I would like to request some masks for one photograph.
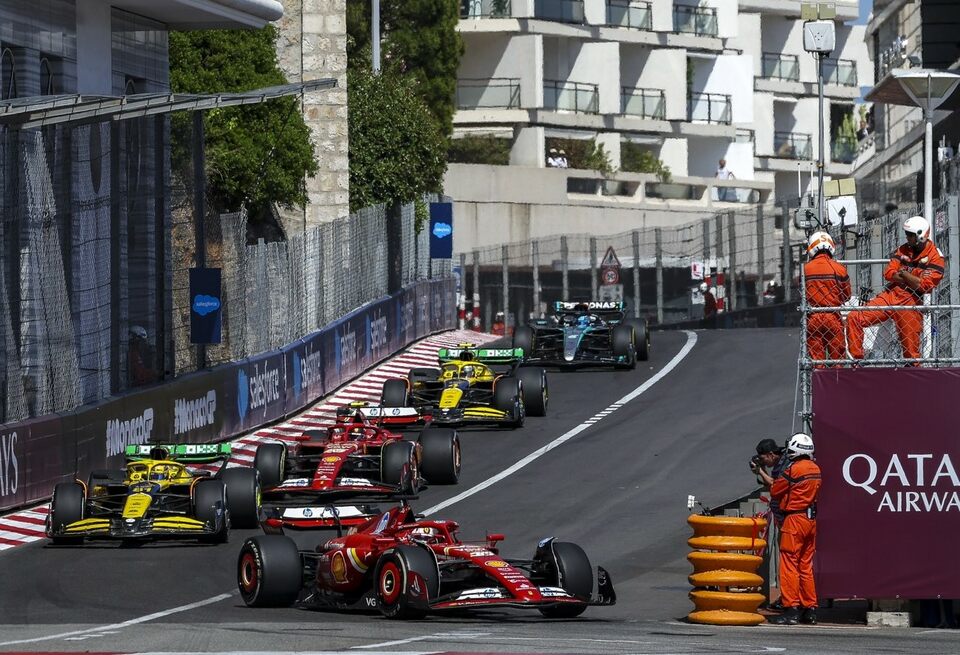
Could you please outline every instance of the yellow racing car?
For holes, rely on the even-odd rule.
[[[230,444],[129,445],[125,451],[127,462],[124,470],[93,471],[86,481],[77,480],[56,485],[45,531],[54,544],[80,544],[86,539],[112,539],[135,545],[154,539],[195,539],[205,542],[219,543],[227,541],[229,527],[253,528],[259,526],[260,485],[257,471],[251,467],[221,468],[214,474],[189,470],[187,465],[206,463],[230,458]]]

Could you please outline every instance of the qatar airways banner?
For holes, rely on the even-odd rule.
[[[957,564],[957,547],[960,537],[960,369],[863,369],[855,370],[816,370],[813,375],[813,403],[816,458],[823,476],[818,512],[816,579],[821,598],[960,598],[960,568]]]

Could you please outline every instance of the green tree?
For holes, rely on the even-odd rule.
[[[622,142],[621,147],[621,162],[623,171],[642,173],[653,173],[657,175],[661,182],[669,182],[671,177],[671,171],[651,150],[641,145],[627,142]]]
[[[318,168],[309,130],[302,117],[298,97],[289,97],[254,105],[206,111],[204,115],[208,196],[218,211],[236,211],[245,203],[254,222],[265,219],[273,202],[288,208],[304,206],[307,201],[305,178],[314,175]],[[171,90],[176,93],[237,92],[287,83],[278,65],[275,48],[276,30],[269,26],[259,30],[230,30],[171,32],[169,38]],[[174,146],[173,158],[175,170],[186,176],[192,175],[189,143],[181,141]],[[190,112],[178,112],[173,116],[175,134],[190,134]]]
[[[425,193],[440,191],[446,167],[446,153],[445,140],[417,91],[417,82],[392,67],[387,67],[377,76],[365,68],[356,68],[348,71],[350,186],[350,211],[382,203],[395,204],[415,201]]]
[[[857,125],[853,110],[844,115],[843,119],[836,129],[834,135],[832,150],[832,160],[845,163],[851,163],[855,158],[858,145],[857,132]]]
[[[455,111],[455,100],[457,72],[464,49],[462,40],[456,29],[459,18],[459,0],[381,0],[381,23],[383,62],[395,67],[398,72],[415,77],[418,82],[416,91],[425,103],[445,138],[452,134],[452,118]],[[370,0],[347,0],[348,64],[351,69],[370,68]]]

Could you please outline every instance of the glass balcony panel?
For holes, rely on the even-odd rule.
[[[535,0],[534,17],[540,19],[562,22],[580,24],[584,23],[584,13],[583,0]]]
[[[799,66],[798,57],[794,55],[781,55],[765,53],[762,56],[762,74],[764,78],[788,81],[799,81]]]
[[[626,0],[608,0],[607,7],[607,25],[633,29],[648,30],[652,29],[652,17],[651,6],[649,2],[633,2]]]
[[[458,79],[456,100],[458,109],[497,108],[520,108],[520,90],[519,79],[513,78],[492,78],[490,79]]]
[[[511,0],[461,0],[460,5],[460,18],[503,18],[511,16]]]
[[[832,59],[826,58],[823,63],[823,70],[824,80],[826,84],[845,86],[857,86],[857,81],[856,62],[852,60],[838,59]]]
[[[731,96],[722,94],[692,93],[690,100],[688,121],[693,122],[702,122],[716,124],[730,124],[732,119]]]
[[[582,113],[597,113],[599,101],[597,85],[572,82],[566,82],[550,80],[544,80],[544,108],[548,110],[567,111]]]
[[[679,5],[674,7],[674,31],[679,32],[692,33],[698,35],[716,37],[718,33],[718,27],[716,9],[709,7],[696,7]]]
[[[621,97],[621,113],[646,118],[663,120],[665,116],[665,106],[664,91],[657,89],[644,89],[623,87]]]
[[[775,132],[774,141],[774,152],[776,157],[789,159],[808,160],[812,159],[812,138],[809,134],[786,132]]]

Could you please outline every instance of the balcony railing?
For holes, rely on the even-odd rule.
[[[567,82],[551,80],[544,80],[544,108],[548,110],[567,111],[582,113],[598,113],[599,97],[597,85],[574,82]]]
[[[674,8],[674,31],[714,37],[718,35],[717,10],[711,7],[695,7],[677,4]]]
[[[833,140],[831,151],[832,161],[839,163],[849,164],[853,163],[857,156],[859,149],[859,140],[855,137],[839,137]]]
[[[824,81],[826,84],[857,87],[857,77],[856,62],[852,60],[824,58],[823,67]]]
[[[622,87],[621,98],[621,113],[626,115],[637,116],[644,118],[663,120],[665,116],[665,95],[663,90],[626,87]]]
[[[490,78],[488,79],[459,79],[457,82],[456,101],[458,109],[497,108],[520,108],[520,84],[518,78]]]
[[[652,15],[650,2],[642,2],[626,0],[607,0],[607,26],[644,30],[652,30]]]
[[[584,5],[583,0],[535,0],[534,17],[540,19],[562,22],[580,24],[584,23]]]
[[[812,137],[808,134],[777,131],[774,136],[774,157],[803,160],[808,160],[812,159]]]
[[[799,63],[798,56],[794,55],[785,55],[769,53],[762,53],[762,77],[770,79],[776,79],[786,81],[799,81]]]
[[[461,0],[460,5],[460,18],[507,18],[511,16],[511,0]]]
[[[688,118],[689,122],[704,122],[714,124],[730,124],[732,120],[731,96],[723,94],[701,93],[692,93],[690,100]]]

